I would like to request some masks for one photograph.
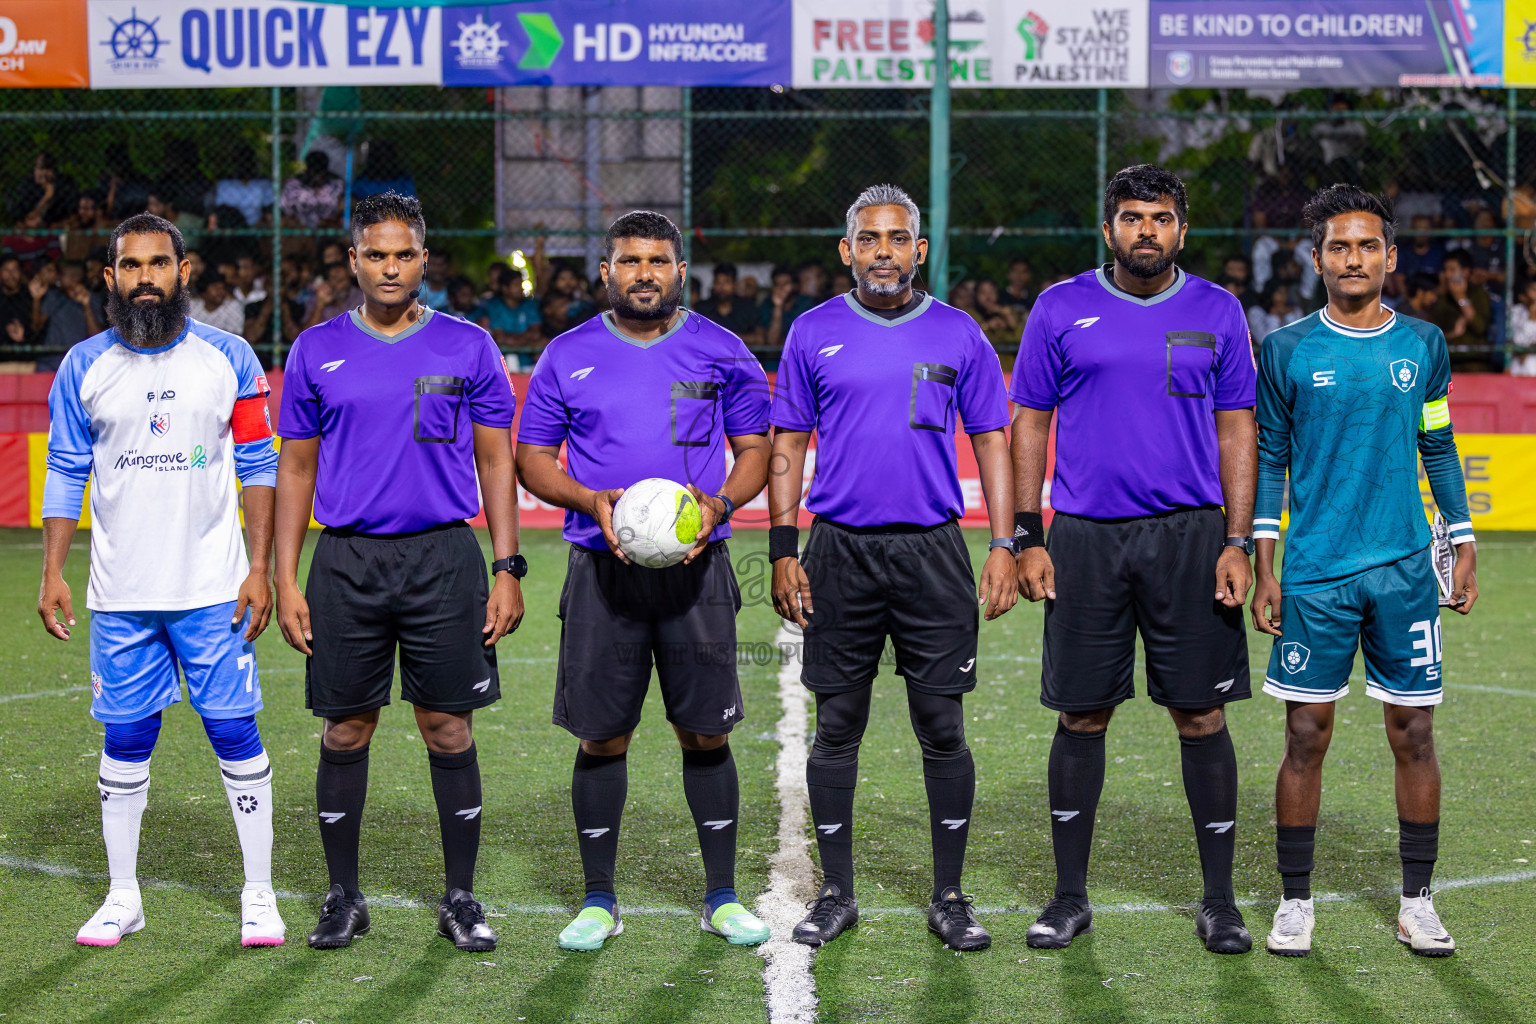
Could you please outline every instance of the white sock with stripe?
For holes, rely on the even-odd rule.
[[[118,760],[103,754],[100,761],[98,787],[101,797],[103,837],[107,855],[111,890],[125,889],[137,893],[139,889],[136,872],[142,817],[147,805],[150,761],[132,762]]]
[[[243,856],[246,890],[271,889],[271,853],[273,840],[271,767],[268,755],[264,751],[251,758],[238,761],[219,760],[220,771],[233,816]]]

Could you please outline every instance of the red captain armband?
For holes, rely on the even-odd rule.
[[[234,405],[231,423],[234,444],[239,444],[271,438],[273,433],[265,395],[261,394],[253,397],[238,399]]]

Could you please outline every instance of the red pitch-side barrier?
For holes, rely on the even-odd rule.
[[[48,428],[47,396],[52,374],[0,375],[0,526],[28,526],[32,502],[31,487],[40,486],[41,474],[29,468],[29,460],[35,461],[37,445],[29,442],[28,434],[45,434]],[[1536,379],[1474,374],[1454,377],[1452,404],[1459,434],[1536,433]],[[962,433],[956,435],[957,463],[967,506],[966,526],[986,526],[977,465],[968,438]],[[561,526],[564,513],[539,501],[520,487],[518,497],[522,525],[532,528]],[[744,528],[767,528],[767,495],[763,495],[738,511],[734,524]],[[269,402],[275,425],[278,419],[283,375],[280,369],[267,374],[273,390]],[[528,377],[516,374],[513,379],[519,395],[526,394]],[[802,510],[802,526],[809,525],[810,514]],[[484,525],[479,516],[473,523]]]

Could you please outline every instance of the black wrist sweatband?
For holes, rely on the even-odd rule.
[[[1042,512],[1016,512],[1014,518],[1014,542],[1015,550],[1020,552],[1026,549],[1045,546],[1045,535]]]
[[[799,531],[797,526],[770,526],[769,537],[769,555],[771,564],[782,558],[799,558]]]

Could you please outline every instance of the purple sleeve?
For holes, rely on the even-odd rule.
[[[738,341],[738,351],[726,368],[726,386],[723,401],[724,424],[726,436],[736,436],[767,433],[769,426],[770,394],[765,373],[760,363],[745,346]]]
[[[290,439],[308,439],[319,435],[321,431],[319,399],[313,387],[305,356],[307,349],[302,334],[290,351],[284,369],[283,388],[279,412],[277,433],[282,437]]]
[[[804,354],[807,347],[799,340],[804,336],[796,324],[791,327],[776,378],[770,418],[773,426],[796,431],[810,431],[815,428],[817,416],[815,389]]]
[[[510,428],[513,422],[516,406],[516,398],[508,368],[490,336],[482,331],[483,338],[478,366],[469,391],[469,411],[471,420],[478,425],[499,428]]]
[[[998,355],[979,328],[972,323],[969,327],[968,355],[957,386],[958,409],[967,434],[974,434],[1001,429],[1009,423],[1008,397]]]
[[[1039,410],[1053,410],[1059,405],[1062,364],[1057,340],[1050,324],[1046,301],[1037,301],[1035,307],[1029,312],[1015,363],[1008,397],[1018,404]]]
[[[1248,325],[1240,304],[1231,298],[1228,325],[1222,336],[1214,399],[1216,410],[1232,410],[1254,407],[1256,403],[1257,371]]]
[[[569,411],[560,392],[558,376],[553,353],[547,348],[538,361],[530,378],[518,427],[517,441],[542,446],[557,446],[567,438],[569,424]]]

